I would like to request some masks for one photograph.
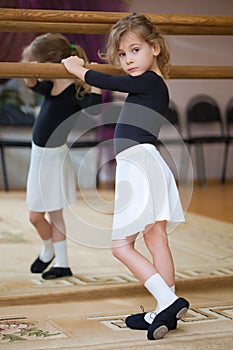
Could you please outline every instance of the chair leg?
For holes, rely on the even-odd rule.
[[[1,161],[2,169],[3,177],[4,185],[4,189],[7,193],[9,190],[8,179],[7,174],[6,165],[4,153],[4,148],[1,144],[0,149],[1,147]]]
[[[193,170],[192,163],[190,160],[191,148],[189,144],[188,144],[186,149],[183,148],[185,147],[181,147],[180,164],[179,173],[179,177],[180,183],[184,184],[188,182],[190,182],[190,180],[193,180]]]
[[[98,189],[100,185],[100,175],[101,169],[102,163],[101,165],[102,153],[102,148],[101,146],[97,146],[97,158],[96,167],[97,165],[96,174],[96,188]]]
[[[221,180],[222,183],[225,183],[226,178],[227,164],[229,149],[229,141],[227,140],[225,144],[224,156],[223,163],[222,173]]]
[[[199,186],[200,186],[204,185],[206,181],[205,168],[204,155],[203,148],[201,143],[199,143],[195,145],[196,155],[196,159],[197,177]]]

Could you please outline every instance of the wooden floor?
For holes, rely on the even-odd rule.
[[[216,181],[217,182],[210,182],[205,185],[201,187],[196,185],[194,188],[191,201],[189,206],[188,211],[198,214],[224,221],[233,223],[233,181],[230,181],[224,184],[222,184]]]

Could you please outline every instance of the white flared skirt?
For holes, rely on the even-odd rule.
[[[118,154],[116,158],[117,164],[116,171],[114,212],[112,236],[112,240],[122,239],[139,232],[143,230],[147,224],[165,220],[167,221],[167,232],[169,233],[179,223],[184,221],[184,215],[178,191],[174,177],[170,169],[155,146],[148,144],[139,144],[125,150]]]
[[[68,146],[64,145],[54,148],[46,148],[40,147],[32,143],[30,166],[27,183],[27,191],[26,200],[30,211],[43,212],[49,212],[61,209],[75,203],[76,201],[76,189],[74,169],[70,158]]]

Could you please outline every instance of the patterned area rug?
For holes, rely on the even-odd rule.
[[[53,326],[49,323],[45,321],[39,322],[41,321],[36,321],[30,320],[25,317],[20,318],[18,317],[5,317],[0,319],[0,343],[4,344],[10,342],[23,341],[27,341],[38,340],[48,338],[61,338],[66,336],[60,331],[59,331]]]

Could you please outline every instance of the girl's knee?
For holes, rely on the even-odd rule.
[[[32,212],[30,212],[29,215],[29,220],[32,225],[36,226],[43,218],[43,217],[42,213]]]
[[[127,256],[128,256],[130,248],[128,245],[121,245],[113,244],[112,249],[112,255],[116,258],[121,261],[124,261]]]
[[[125,239],[113,240],[112,241],[112,253],[114,257],[123,262],[125,261],[131,252],[135,249],[134,247],[135,241],[137,237],[138,233],[135,234],[130,236]]]
[[[151,225],[150,229],[145,232],[143,236],[144,238],[145,243],[147,246],[154,245],[158,243],[167,245],[168,243],[168,239],[166,230],[164,226],[156,223],[153,225]]]
[[[120,259],[120,257],[122,253],[121,249],[120,248],[116,246],[112,246],[112,250],[111,248],[112,254],[115,258]]]

